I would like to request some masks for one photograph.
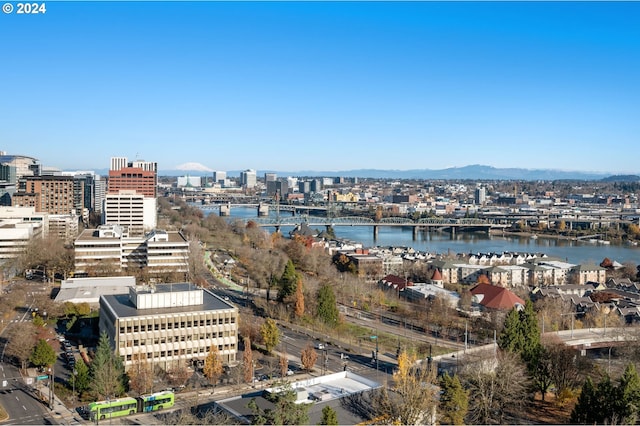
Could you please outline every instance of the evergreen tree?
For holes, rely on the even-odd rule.
[[[93,391],[98,399],[104,399],[118,397],[123,393],[125,388],[124,381],[125,377],[123,364],[121,358],[115,354],[111,347],[110,341],[106,332],[102,332],[99,339],[95,355],[90,367],[91,385]]]
[[[250,408],[253,414],[252,419],[252,424],[289,425],[296,425],[307,424],[309,420],[308,411],[311,404],[303,403],[296,403],[297,394],[292,388],[288,383],[283,386],[281,391],[270,393],[264,397],[275,405],[273,408],[261,409],[253,398],[248,404],[248,408]]]
[[[31,355],[30,360],[36,367],[48,367],[54,364],[56,360],[57,356],[53,348],[49,345],[45,339],[39,339]]]
[[[285,267],[285,269],[279,281],[278,301],[282,302],[284,300],[290,296],[295,293],[297,286],[299,276],[291,259],[289,259]]]
[[[323,408],[322,413],[322,418],[320,424],[321,425],[339,425],[338,421],[337,414],[335,410],[329,406],[327,406]]]
[[[523,310],[519,310],[515,308],[510,311],[505,320],[504,328],[499,337],[499,346],[506,351],[518,354],[525,363],[528,371],[534,380],[532,383],[536,389],[542,391],[544,397],[544,393],[550,386],[550,371],[548,363],[545,363],[545,358],[546,353],[540,341],[540,332],[537,321],[537,317],[533,307],[533,303],[528,299]]]
[[[521,330],[524,337],[523,347],[521,351],[524,361],[530,364],[536,359],[540,352],[541,342],[537,316],[533,304],[530,300],[527,299],[524,310],[520,311],[521,323]]]
[[[503,329],[498,337],[498,346],[503,350],[515,353],[519,353],[524,345],[524,337],[521,332],[520,315],[518,310],[514,308],[508,313],[504,323]]]
[[[325,284],[318,290],[317,297],[317,317],[330,326],[337,326],[339,319],[339,313],[334,292],[331,286]]]
[[[451,376],[445,372],[440,379],[440,384],[441,392],[439,406],[441,415],[445,423],[449,424],[458,425],[464,424],[464,419],[468,410],[468,393],[463,387],[457,375]]]
[[[614,409],[619,417],[619,421],[624,424],[635,424],[638,417],[638,412],[640,405],[640,380],[634,364],[628,364],[621,378],[617,391],[617,397],[615,398]]]
[[[618,415],[615,411],[616,398],[617,390],[608,375],[607,375],[597,384],[595,395],[595,400],[593,404],[594,416],[594,423],[600,423],[617,424],[619,421]]]
[[[74,373],[70,379],[74,381],[73,386],[76,392],[80,395],[89,388],[91,382],[89,368],[81,358],[76,364],[74,369]]]

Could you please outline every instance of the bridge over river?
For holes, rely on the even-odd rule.
[[[409,227],[413,228],[413,237],[416,238],[419,230],[427,230],[436,229],[448,231],[454,234],[459,231],[483,231],[488,232],[492,229],[504,229],[510,226],[481,219],[462,218],[458,219],[442,218],[425,218],[417,220],[413,220],[399,217],[383,218],[377,221],[366,217],[357,216],[337,217],[332,218],[307,216],[293,216],[291,217],[260,217],[250,220],[262,227],[274,227],[277,231],[283,226],[298,226],[305,224],[310,227],[319,226],[331,227],[342,226],[369,226],[373,228],[374,239],[378,234],[378,228],[382,226],[395,227]]]

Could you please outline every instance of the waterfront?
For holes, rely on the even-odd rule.
[[[541,253],[577,264],[599,263],[606,257],[619,263],[630,262],[636,265],[640,263],[640,247],[636,246],[609,244],[603,245],[582,241],[573,241],[564,239],[546,238],[542,235],[535,239],[528,237],[507,235],[503,236],[491,235],[484,233],[459,233],[452,239],[449,233],[439,232],[419,232],[417,238],[413,241],[413,233],[411,228],[380,226],[378,233],[378,238],[374,241],[372,228],[368,226],[336,226],[334,229],[336,237],[362,243],[364,247],[383,246],[411,247],[419,251],[433,253],[450,253],[533,252]],[[248,208],[234,207],[231,211],[230,221],[235,218],[244,220],[256,217],[256,208]],[[291,231],[291,227],[284,227],[280,230],[286,235]],[[265,228],[272,233],[275,228]],[[204,210],[205,214],[210,214],[211,210]]]

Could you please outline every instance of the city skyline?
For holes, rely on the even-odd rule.
[[[639,145],[640,30],[636,24],[640,9],[637,2],[225,2],[47,2],[46,15],[0,14],[0,35],[5,42],[0,77],[4,83],[0,105],[0,151],[37,157],[44,165],[66,169],[106,169],[112,155],[157,162],[159,172],[198,162],[211,170],[312,170],[333,171],[363,169],[440,169],[480,164],[501,168],[545,169],[636,174],[639,168],[629,152]]]

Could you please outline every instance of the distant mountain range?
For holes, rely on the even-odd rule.
[[[571,171],[544,169],[498,168],[482,165],[471,165],[467,166],[434,170],[430,169],[392,170],[370,169],[360,169],[337,171],[314,171],[310,170],[292,171],[259,170],[258,174],[275,173],[280,177],[293,176],[316,177],[351,177],[389,179],[430,179],[455,180],[465,179],[488,180],[591,180],[612,179],[611,173]],[[160,175],[175,176],[181,176],[188,173],[194,175],[208,175],[202,171],[172,170],[160,170]],[[623,176],[615,176],[613,180],[638,181],[640,177],[635,175],[627,175]],[[239,176],[240,171],[227,171],[228,176]]]
[[[640,175],[614,175],[610,173],[555,170],[550,169],[498,168],[482,165],[470,165],[462,167],[455,167],[435,170],[429,169],[394,170],[368,169],[360,169],[337,171],[316,171],[310,170],[292,171],[258,170],[258,178],[267,173],[275,173],[280,177],[294,176],[301,177],[352,177],[382,179],[461,180],[465,179],[478,180],[525,180],[529,181],[542,180],[588,180],[625,181],[640,181]],[[159,170],[159,176],[211,176],[211,172],[206,167],[196,163],[187,163],[193,166],[192,170],[184,166],[178,170]],[[236,177],[240,175],[240,170],[226,172],[229,177]],[[95,171],[100,174],[108,175],[108,170]]]

